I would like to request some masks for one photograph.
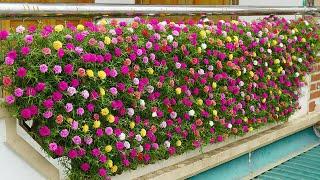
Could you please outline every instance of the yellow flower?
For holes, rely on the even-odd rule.
[[[111,167],[111,172],[113,173],[117,172],[118,168],[115,164],[114,166]]]
[[[67,122],[71,124],[73,120],[72,118],[67,118]]]
[[[84,30],[84,26],[82,24],[78,24],[77,27],[78,32],[79,31],[83,31]]]
[[[205,30],[201,30],[200,32],[200,36],[202,39],[206,38],[206,31]]]
[[[202,50],[201,47],[198,47],[197,50],[198,54],[201,54]]]
[[[227,36],[226,39],[227,42],[231,42],[232,40],[230,36]]]
[[[100,111],[101,115],[105,116],[109,114],[109,112],[108,108],[101,109],[101,113]]]
[[[103,71],[98,71],[98,77],[101,79],[105,79],[106,77],[106,73]]]
[[[282,91],[280,90],[278,90],[278,94],[281,95],[282,93]]]
[[[108,45],[112,42],[111,41],[110,37],[106,36],[104,40],[104,42],[107,46]]]
[[[249,127],[249,131],[253,131],[253,127]]]
[[[87,71],[86,69],[86,74],[90,77],[94,77],[94,74],[92,70],[88,69]]]
[[[272,43],[273,46],[277,45],[279,43],[275,40],[273,40]]]
[[[94,123],[93,127],[95,128],[99,128],[101,124],[101,122],[99,121],[94,121]]]
[[[274,62],[275,64],[279,64],[280,62],[280,60],[279,59],[275,59]]]
[[[112,151],[112,146],[111,145],[107,145],[106,147],[105,145],[105,152],[109,153],[110,152]]]
[[[212,82],[212,87],[214,90],[217,86],[217,83],[216,82]]]
[[[105,25],[107,24],[107,21],[104,19],[100,19],[102,20],[99,20],[98,24]]]
[[[267,79],[270,80],[271,78],[271,76],[269,75],[267,75]]]
[[[233,54],[229,54],[228,58],[230,59],[228,60],[233,60]]]
[[[278,107],[276,107],[276,111],[279,111],[281,109]]]
[[[250,77],[253,77],[254,76],[254,72],[252,71],[249,72]]]
[[[297,57],[296,56],[292,56],[292,60],[297,60]]]
[[[62,48],[63,44],[59,41],[54,41],[53,44],[53,46],[55,50],[60,50],[58,49]]]
[[[110,113],[107,117],[107,120],[110,122],[108,123],[113,123],[115,121],[115,117],[111,114]]]
[[[238,36],[233,36],[234,41],[237,42],[239,41]]]
[[[266,102],[266,98],[263,98],[262,101],[262,103],[265,103]]]
[[[254,53],[253,51],[253,57],[256,57],[257,56],[255,51]]]
[[[305,40],[307,39],[303,38],[302,37],[301,42],[305,43],[307,41]]]
[[[61,25],[56,25],[54,28],[55,31],[57,32],[61,32],[64,28],[64,26],[60,24]]]
[[[177,147],[181,146],[182,142],[179,140],[176,141],[176,146],[179,146]]]
[[[240,24],[239,23],[237,20],[233,20],[230,22],[236,25]]]
[[[105,95],[105,90],[104,89],[100,87],[99,89],[100,91],[100,95],[103,96]]]
[[[198,100],[197,98],[197,105],[201,106],[202,104],[203,106],[203,100],[199,98]]]
[[[89,126],[86,124],[82,126],[82,131],[85,133],[89,131]]]
[[[279,74],[282,73],[283,67],[279,67],[277,71],[278,71]]]
[[[236,74],[238,77],[242,75],[240,74],[242,74],[240,70],[238,70]]]
[[[217,110],[213,110],[212,112],[213,116],[217,116]]]
[[[152,75],[154,72],[155,71],[151,68],[147,68],[147,72]]]
[[[244,117],[243,120],[244,122],[248,122],[248,118],[246,117]]]
[[[107,164],[109,167],[110,168],[113,166],[113,162],[110,158],[107,162]]]
[[[145,129],[141,129],[140,134],[143,138],[144,137],[146,136],[146,130]]]
[[[176,94],[179,94],[177,95],[181,94],[181,88],[179,87],[175,89]]]
[[[211,34],[211,31],[207,29],[206,31],[205,29],[206,34]]]
[[[132,130],[135,126],[135,122],[131,121],[130,123],[130,127]]]

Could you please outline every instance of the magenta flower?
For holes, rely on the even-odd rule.
[[[8,95],[10,96],[6,96],[5,101],[6,99],[6,103],[10,105],[14,103],[15,101],[15,97],[12,95]]]
[[[46,137],[51,135],[51,131],[50,130],[47,126],[43,126],[39,128],[39,132],[40,136],[45,137]]]
[[[27,69],[23,68],[25,67],[21,67],[17,69],[17,76],[21,78],[25,77],[27,74]]]
[[[50,151],[54,151],[57,150],[58,147],[56,143],[50,143],[49,145],[49,149]]]

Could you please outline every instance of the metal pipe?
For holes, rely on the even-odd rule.
[[[281,15],[291,15],[295,14],[310,15],[315,15],[320,13],[320,7],[304,7],[290,6],[286,7],[272,6],[209,6],[202,5],[200,6],[194,5],[133,5],[97,4],[83,4],[81,3],[77,4],[55,3],[0,3],[0,18],[12,18],[35,17],[84,17],[107,16],[123,16],[121,17],[148,15],[146,16],[177,15],[250,15],[268,15],[272,14]]]

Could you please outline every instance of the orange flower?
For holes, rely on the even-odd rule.
[[[195,122],[197,126],[201,126],[203,123],[201,119],[197,119]]]
[[[131,65],[131,60],[127,58],[128,59],[124,59],[126,60],[122,63],[127,66]]]
[[[154,134],[157,130],[156,126],[154,125],[152,125],[150,129]]]
[[[138,28],[138,24],[139,26],[138,22],[132,22],[131,25],[132,28],[134,29]]]
[[[81,68],[78,69],[78,74],[80,77],[84,77],[86,74],[86,73],[85,69]]]
[[[140,68],[139,65],[135,65],[133,69],[134,69],[135,72],[138,72]]]
[[[60,113],[56,118],[56,123],[58,124],[62,124],[63,120],[63,117]]]

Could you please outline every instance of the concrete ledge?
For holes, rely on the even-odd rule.
[[[320,121],[320,113],[312,113],[298,119],[284,123],[284,124],[273,127],[267,130],[237,141],[216,149],[199,155],[186,160],[161,169],[145,175],[141,176],[135,179],[155,179],[159,180],[166,179],[184,179],[192,176],[224,163],[266,145],[278,140],[284,137],[288,136],[313,125]]]
[[[32,167],[36,170],[47,179],[52,180],[56,180],[60,179],[59,177],[59,173],[58,169],[53,166],[49,161],[38,152],[27,142],[17,134],[16,127],[16,120],[12,117],[11,116],[5,108],[0,108],[0,121],[4,121],[6,131],[6,135],[5,144],[16,153],[23,159]]]

